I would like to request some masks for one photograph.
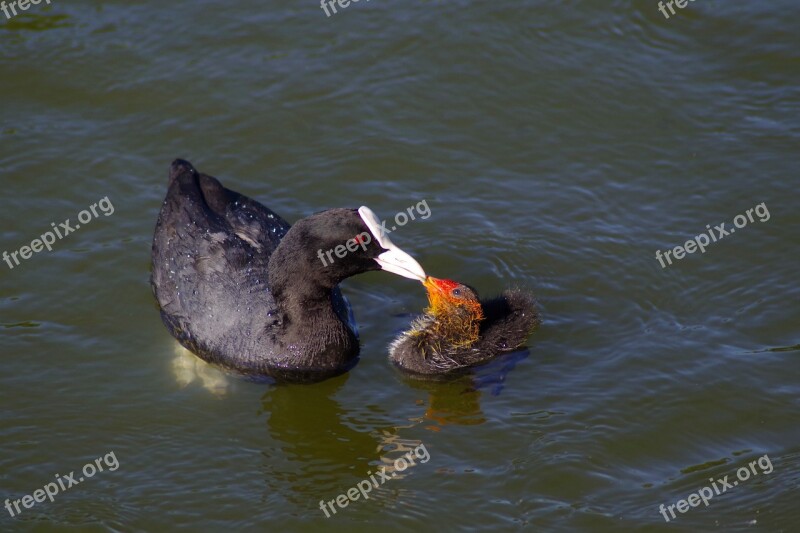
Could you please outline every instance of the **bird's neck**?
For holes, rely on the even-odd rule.
[[[432,313],[433,320],[427,328],[432,335],[442,338],[449,344],[458,347],[468,347],[475,343],[479,339],[480,325],[483,315],[461,310],[453,310],[445,308],[441,310],[437,310]]]
[[[333,303],[333,292],[337,281],[324,276],[313,262],[309,265],[306,256],[289,242],[291,235],[287,235],[269,259],[269,286],[277,308],[277,318],[280,323],[278,330],[281,342],[288,348],[297,353],[308,353],[310,358],[325,352],[337,353],[346,353],[357,349],[358,344],[355,335],[334,310]]]

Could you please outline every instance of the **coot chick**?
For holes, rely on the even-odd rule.
[[[152,249],[152,287],[165,325],[179,343],[206,361],[246,375],[298,382],[318,381],[346,371],[355,363],[360,348],[349,305],[337,286],[344,279],[363,272],[382,269],[411,279],[424,280],[426,274],[415,260],[393,244],[383,232],[377,218],[369,208],[326,210],[300,220],[292,226],[261,203],[223,187],[217,179],[199,172],[187,161],[176,160],[171,165],[168,191],[157,222]]]
[[[499,297],[488,300],[480,300],[474,288],[453,281],[427,277],[423,283],[428,291],[429,307],[425,309],[424,314],[413,322],[410,329],[399,336],[390,346],[390,360],[403,371],[418,375],[436,375],[449,374],[485,363],[502,353],[512,351],[524,344],[531,333],[539,323],[539,316],[533,296],[527,291],[516,289],[504,291]]]

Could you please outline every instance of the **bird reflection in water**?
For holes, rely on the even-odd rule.
[[[439,432],[444,425],[478,425],[484,423],[486,419],[481,408],[481,397],[487,392],[492,396],[498,396],[504,388],[507,375],[513,370],[517,363],[528,357],[530,351],[526,349],[501,356],[484,366],[469,370],[455,379],[451,377],[422,379],[401,375],[404,382],[411,387],[428,393],[428,400],[419,400],[421,405],[427,405],[427,409],[420,419],[420,423],[431,422],[435,423],[425,425],[426,429]]]
[[[419,465],[409,468],[402,474],[395,472],[394,464],[397,459],[421,445],[422,441],[404,436],[404,431],[416,427],[416,423],[393,425],[386,424],[393,417],[380,406],[368,404],[357,408],[343,407],[336,397],[349,378],[349,373],[320,383],[309,385],[272,385],[263,396],[261,414],[266,417],[270,436],[278,445],[263,449],[265,478],[268,489],[267,499],[284,498],[302,506],[316,509],[320,499],[330,499],[368,476],[368,472],[375,473],[382,468],[395,480],[407,475]],[[374,489],[369,500],[393,501],[407,497],[405,488],[400,485],[387,484]],[[284,493],[287,485],[292,488],[291,494]]]

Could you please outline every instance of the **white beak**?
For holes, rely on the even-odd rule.
[[[362,219],[375,238],[379,245],[387,251],[379,255],[375,260],[380,265],[383,270],[408,278],[423,281],[426,279],[426,273],[415,259],[395,245],[391,241],[384,231],[382,226],[374,212],[366,206],[361,206],[358,211]]]

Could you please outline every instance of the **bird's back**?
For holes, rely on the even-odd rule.
[[[289,228],[287,222],[259,203],[225,188],[214,178],[196,173],[191,168],[171,177],[170,186],[157,223],[153,245],[152,285],[165,322],[173,334],[182,344],[207,360],[220,363],[227,352],[236,351],[243,355],[252,350],[252,339],[265,329],[275,304],[269,291],[267,275],[269,258]]]

